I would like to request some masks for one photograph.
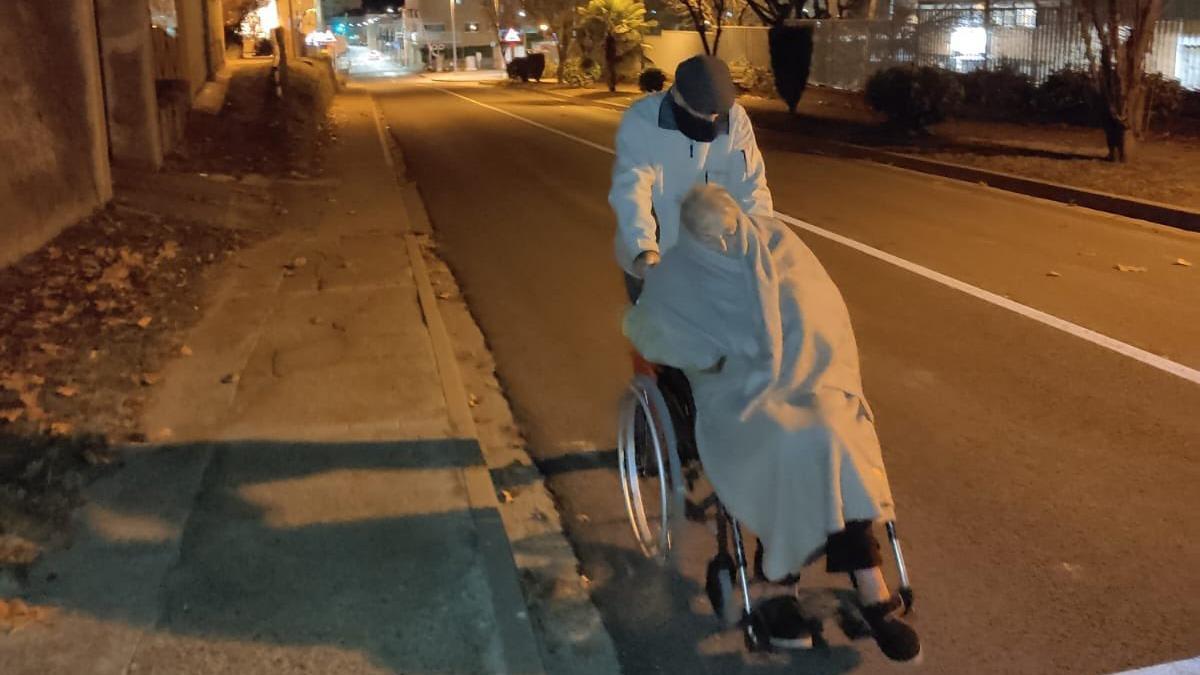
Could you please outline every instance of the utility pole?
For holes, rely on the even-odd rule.
[[[453,71],[458,71],[457,46],[457,34],[456,11],[455,6],[458,0],[448,0],[450,4],[450,18],[452,33],[452,53]]]

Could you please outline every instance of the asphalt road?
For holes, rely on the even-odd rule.
[[[918,598],[916,618],[927,649],[925,671],[944,673],[1104,673],[1200,655],[1200,385],[814,233],[801,231],[846,296],[859,339],[867,393],[876,412]],[[494,352],[508,396],[560,506],[627,673],[881,672],[888,667],[871,642],[849,642],[830,626],[830,650],[794,655],[746,656],[736,632],[719,632],[702,599],[702,568],[713,547],[702,531],[689,533],[678,570],[660,570],[635,553],[612,468],[616,401],[630,373],[628,348],[618,331],[624,296],[612,252],[612,217],[605,201],[617,111],[572,104],[528,90],[474,85],[420,83],[378,90],[379,101],[424,199],[441,245]],[[1200,263],[1200,237],[859,161],[806,152],[806,139],[762,133],[769,178],[780,212],[1191,368],[1200,368],[1200,268],[1171,265],[1177,257]],[[804,574],[808,586],[842,588],[845,583],[815,568]],[[1145,272],[1117,272],[1115,264],[1147,267]]]

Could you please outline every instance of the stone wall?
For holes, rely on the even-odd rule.
[[[0,23],[0,52],[9,57],[0,68],[0,87],[5,103],[0,108],[0,228],[0,265],[7,265],[43,244],[67,226],[90,213],[111,198],[111,176],[108,161],[108,147],[93,0],[59,0],[50,12],[41,0],[17,0],[5,3],[5,20]]]

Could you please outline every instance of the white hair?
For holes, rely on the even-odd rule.
[[[710,248],[724,253],[727,248],[724,237],[736,231],[737,220],[741,212],[739,205],[723,187],[711,184],[706,184],[693,187],[682,200],[680,213],[681,225],[696,239]]]

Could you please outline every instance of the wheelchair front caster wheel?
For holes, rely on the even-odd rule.
[[[743,629],[744,640],[746,648],[749,652],[771,652],[770,633],[770,628],[767,624],[764,616],[756,612],[744,618]]]
[[[732,557],[726,553],[722,553],[711,559],[708,565],[705,588],[714,613],[724,627],[731,627],[737,624],[742,615],[742,610],[734,600],[734,581],[736,577],[736,570]]]
[[[904,615],[908,615],[913,611],[914,599],[912,587],[904,586],[899,589],[899,596],[902,602]]]

